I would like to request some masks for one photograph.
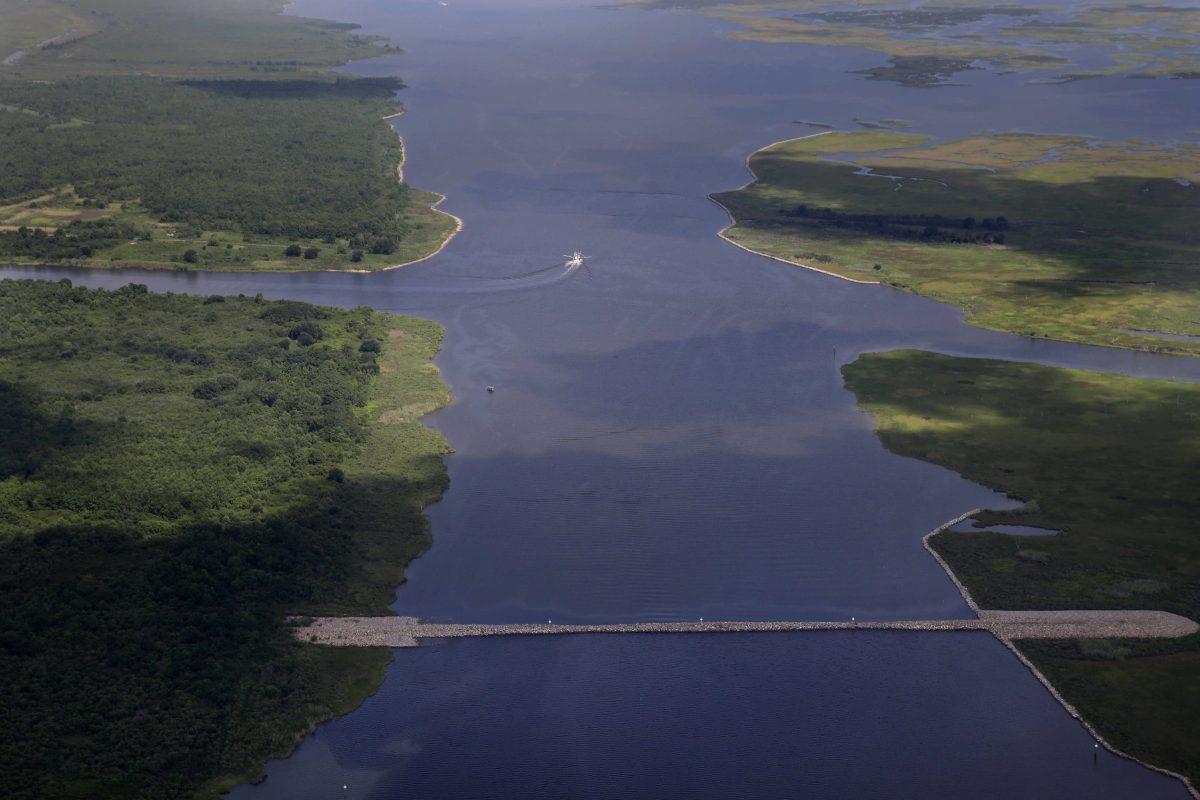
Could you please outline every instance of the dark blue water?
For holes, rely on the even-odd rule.
[[[394,38],[408,52],[353,66],[357,73],[403,75],[409,181],[450,196],[444,207],[466,220],[466,230],[436,259],[385,274],[240,275],[9,269],[3,275],[65,275],[95,286],[137,281],[175,291],[249,293],[408,312],[436,318],[448,328],[440,365],[457,401],[429,419],[453,443],[450,492],[431,512],[435,542],[397,593],[397,610],[454,621],[623,621],[697,618],[938,618],[969,614],[956,590],[918,544],[925,532],[968,509],[1010,502],[948,471],[886,452],[841,382],[838,367],[865,350],[910,347],[1188,379],[1200,379],[1200,362],[1022,339],[971,328],[954,309],[884,288],[854,285],[744,253],[715,237],[726,217],[705,195],[745,183],[745,155],[766,143],[808,132],[795,118],[852,127],[852,119],[902,118],[943,137],[1010,128],[1163,140],[1200,127],[1200,83],[1113,80],[1026,87],[1023,76],[968,73],[969,86],[915,91],[846,74],[880,62],[877,54],[841,49],[779,47],[721,39],[722,22],[684,14],[619,12],[576,0],[409,2],[303,0],[296,12],[354,20]],[[1092,741],[1001,645],[981,634],[584,637],[447,643],[398,654],[386,684],[361,710],[323,727],[259,787],[241,787],[234,797],[330,798],[344,782],[354,797],[857,797],[862,796],[1185,797],[1180,784],[1106,755],[1093,768]],[[592,254],[588,270],[569,274],[557,267],[574,248]]]
[[[325,798],[697,798],[728,800],[771,798],[1011,798],[1180,797],[1186,794],[1106,753],[1099,753],[998,642],[982,632],[957,635],[829,632],[814,635],[612,636],[449,641],[398,654],[382,690],[352,715],[321,727],[289,761],[274,765],[265,784],[236,791],[234,797]]]

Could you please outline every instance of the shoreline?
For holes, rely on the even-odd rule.
[[[462,218],[440,209],[439,206],[448,199],[446,195],[439,192],[429,192],[439,198],[428,207],[435,212],[446,216],[454,221],[455,227],[434,251],[419,258],[375,269],[366,270],[360,269],[335,270],[331,269],[320,270],[321,272],[332,273],[343,272],[353,274],[369,274],[389,271],[417,264],[430,259],[440,254],[463,229],[465,224]],[[401,133],[393,127],[400,145],[401,157],[396,169],[398,180],[404,184],[404,167],[407,161],[407,148]],[[401,110],[381,118],[391,126],[391,120],[400,118],[407,112],[402,107]]]
[[[463,219],[438,207],[448,199],[446,195],[435,191],[419,190],[435,196],[437,200],[427,206],[432,211],[450,218],[454,223],[454,228],[443,239],[437,248],[426,254],[413,259],[372,269],[334,269],[330,268],[289,270],[285,269],[182,269],[176,262],[149,262],[145,263],[108,261],[97,263],[89,258],[86,263],[71,263],[36,261],[12,261],[12,265],[33,267],[94,269],[105,270],[137,269],[191,272],[213,274],[225,273],[238,274],[272,274],[326,273],[369,274],[386,272],[418,264],[433,258],[441,253],[466,226]],[[407,161],[407,147],[401,134],[393,126],[392,130],[399,141],[401,156],[396,168],[399,183],[404,183],[404,167]],[[381,118],[391,126],[390,121],[402,117],[406,112],[402,109]],[[57,228],[46,228],[43,230],[57,230]]]
[[[1019,649],[1012,638],[997,637],[1034,676],[1055,701],[1093,737],[1097,743],[1116,756],[1133,762],[1145,768],[1179,780],[1192,797],[1200,800],[1200,792],[1187,776],[1145,761],[1118,748],[1111,743],[1061,694],[1047,677]],[[922,537],[923,546],[943,569],[959,591],[967,605],[977,614],[981,611],[969,591],[948,564],[930,545],[930,539],[982,511],[977,508],[943,523]]]
[[[455,222],[455,228],[433,252],[416,259],[384,267],[374,270],[321,270],[325,272],[343,272],[355,274],[367,274],[385,272],[417,264],[428,260],[440,254],[463,229],[465,224],[460,217],[440,209],[441,203],[448,199],[446,195],[437,192],[433,192],[439,199],[428,207],[434,211],[449,217]]]
[[[39,261],[11,262],[15,265],[35,267],[57,267],[110,270],[133,269],[196,272],[215,274],[224,272],[241,274],[252,273],[294,274],[299,273],[323,273],[370,274],[386,272],[418,264],[433,258],[441,253],[465,227],[464,219],[438,207],[449,198],[444,193],[418,189],[436,197],[435,201],[426,207],[435,213],[443,215],[454,221],[454,227],[434,250],[419,257],[373,269],[336,269],[332,268],[312,269],[256,269],[252,267],[245,269],[182,269],[176,262],[125,262],[108,260],[98,263],[88,258],[85,263],[68,263]],[[404,168],[407,161],[407,146],[400,133],[390,122],[403,116],[407,111],[402,107],[397,111],[381,118],[395,132],[400,148],[400,158],[396,167],[397,181],[404,184]],[[59,228],[43,227],[48,233]],[[10,208],[28,201],[4,207]]]
[[[290,759],[307,738],[315,734],[320,726],[353,713],[378,692],[386,679],[388,666],[396,659],[391,647],[385,664],[373,675],[371,685],[358,696],[349,696],[344,706],[327,715],[310,718],[304,728],[295,730],[293,739],[286,747],[268,755],[254,766],[236,774],[220,776],[209,782],[223,795],[241,784],[257,785],[268,779],[267,766],[271,761]],[[421,422],[424,418],[453,404],[455,398],[435,361],[442,348],[441,340],[425,363],[433,366],[439,385],[446,390],[442,402],[410,420],[429,430],[436,430]],[[393,423],[384,421],[383,416],[391,409],[381,408],[371,418],[369,430],[376,431]],[[447,486],[419,508],[421,515],[425,517],[425,510],[431,505],[441,502],[448,487],[449,478],[447,472]],[[402,327],[388,329],[388,339],[392,346],[404,336],[396,337],[396,333],[404,334]],[[401,567],[405,570],[425,552],[421,551],[410,557]],[[376,312],[390,314],[394,321],[407,315],[394,312]],[[446,471],[446,456],[452,453],[451,449],[439,457]],[[378,389],[382,383],[373,383],[372,389]],[[433,323],[444,333],[445,328],[437,323]],[[379,381],[382,375],[376,375],[373,380]],[[408,577],[403,576],[398,588]]]
[[[1062,328],[1050,324],[1054,318],[1042,319],[1035,317],[1027,323],[1005,322],[994,308],[985,322],[976,314],[984,311],[950,292],[929,289],[917,278],[915,283],[862,279],[758,249],[733,239],[729,234],[740,224],[732,210],[717,198],[721,195],[734,195],[752,187],[760,180],[751,165],[754,158],[778,146],[834,133],[852,136],[865,133],[861,131],[824,130],[819,132],[772,142],[750,153],[744,160],[752,178],[737,188],[711,193],[707,197],[725,211],[730,224],[716,232],[719,237],[746,252],[861,285],[879,285],[932,300],[960,311],[965,324],[985,330],[1003,333],[1029,340],[1045,340],[1159,355],[1174,355],[1195,358],[1198,354],[1185,345],[1195,342],[1185,334],[1156,333],[1127,328],[1108,328],[1100,321],[1089,326]],[[1083,286],[1139,283],[1135,281],[1089,279],[1050,275],[1042,280],[1048,285]],[[761,245],[783,250],[789,245],[789,228],[782,226],[778,229],[746,227],[764,233],[768,241]],[[874,177],[897,178],[903,177],[878,173],[854,160],[842,160],[814,151],[819,160],[851,166]],[[1065,134],[1094,143],[1101,141],[1097,137],[1078,134]],[[1042,134],[1015,132],[1008,135],[1037,137]],[[934,178],[915,178],[919,180],[945,184]],[[986,284],[981,297],[999,297],[1003,295],[987,295]],[[992,137],[1003,134],[985,133],[979,136]],[[986,172],[995,173],[997,169],[989,167]],[[802,233],[797,235],[800,242],[805,241]],[[770,217],[765,217],[763,221],[770,225]],[[844,151],[849,157],[855,154],[850,151]],[[946,285],[956,281],[943,280]],[[1155,285],[1150,279],[1145,285]],[[855,270],[842,266],[847,272]]]
[[[752,254],[860,285],[882,285],[882,281],[857,279],[789,259],[759,251],[738,242],[728,236],[728,232],[739,224],[730,210],[714,197],[714,193],[710,193],[706,198],[723,209],[731,223],[718,231],[717,236],[730,244]],[[750,164],[754,157],[778,145],[817,137],[836,132],[830,129],[811,134],[779,140],[754,150],[744,160],[745,166],[751,177],[749,181],[731,191],[740,191],[757,182],[758,178]]]
[[[422,257],[374,269],[330,269],[312,270],[313,272],[332,273],[365,274],[384,272],[420,263],[440,254],[445,248],[463,229],[465,224],[462,218],[440,209],[439,206],[448,199],[446,195],[436,191],[422,190],[434,195],[439,199],[428,206],[433,211],[451,218],[456,226],[435,250]],[[407,160],[407,149],[401,134],[393,126],[393,131],[399,140],[401,155],[397,168],[397,177],[400,183],[404,182],[404,166]],[[402,103],[398,103],[400,109],[381,118],[391,126],[391,120],[400,118],[407,112]],[[290,10],[294,0],[287,0],[278,12],[281,16],[290,14]],[[273,272],[290,273],[290,270],[245,270],[249,272]],[[379,54],[373,54],[362,59],[372,58]],[[379,37],[390,41],[390,37]],[[351,59],[348,63],[352,63],[357,59]]]

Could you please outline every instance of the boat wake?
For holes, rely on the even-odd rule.
[[[416,290],[482,292],[536,288],[552,285],[561,282],[582,269],[586,271],[585,259],[591,258],[577,251],[570,255],[563,255],[566,261],[524,272],[506,276],[482,275],[455,275],[442,277],[441,281],[460,280],[475,282],[470,286],[411,287]]]

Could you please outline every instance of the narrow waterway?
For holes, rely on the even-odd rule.
[[[847,73],[880,62],[880,56],[855,50],[771,46],[725,40],[718,21],[674,12],[641,13],[594,7],[587,0],[299,1],[292,12],[352,20],[392,37],[407,52],[352,66],[355,73],[403,75],[409,182],[450,196],[444,208],[465,219],[466,229],[435,260],[383,274],[212,274],[3,269],[0,276],[66,276],[92,286],[138,281],[174,291],[250,293],[432,316],[448,328],[439,362],[457,402],[428,420],[452,441],[451,490],[431,511],[435,547],[412,567],[395,603],[402,613],[457,622],[594,622],[695,619],[954,618],[969,614],[950,581],[920,546],[922,534],[971,507],[1001,507],[1008,500],[940,468],[887,453],[841,383],[838,367],[863,351],[907,346],[1186,379],[1200,379],[1199,362],[1029,340],[974,329],[951,308],[885,288],[854,285],[744,253],[715,237],[726,217],[705,195],[746,182],[745,156],[765,143],[810,132],[796,118],[852,127],[852,118],[912,120],[912,129],[948,138],[993,128],[1163,139],[1200,128],[1197,82],[1105,80],[1028,87],[1020,75],[965,74],[966,86],[914,91]],[[1004,648],[985,634],[829,633],[802,636],[648,637],[445,642],[398,654],[382,691],[351,715],[323,726],[259,785],[238,788],[235,798],[322,798],[347,797],[971,797],[1187,797],[1180,784],[1102,752]],[[586,269],[569,273],[557,266],[575,248],[591,255]]]

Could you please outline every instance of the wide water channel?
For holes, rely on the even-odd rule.
[[[969,614],[948,578],[919,546],[922,534],[967,509],[1011,502],[946,470],[887,453],[843,386],[837,368],[863,351],[905,347],[1200,380],[1200,362],[1030,340],[974,329],[954,309],[882,287],[859,286],[747,254],[715,237],[727,218],[705,195],[746,182],[745,156],[767,143],[808,133],[796,118],[853,128],[852,119],[911,119],[913,130],[950,138],[992,128],[1166,139],[1200,128],[1197,82],[1106,80],[1030,87],[1025,76],[966,73],[963,86],[911,90],[848,73],[883,61],[865,51],[734,42],[722,36],[724,22],[673,12],[634,12],[595,7],[587,0],[298,0],[292,12],[355,21],[393,38],[407,52],[352,66],[354,73],[402,75],[409,182],[449,195],[445,206],[467,226],[438,258],[381,274],[219,274],[3,269],[0,276],[70,277],[83,284],[113,286],[135,280],[164,291],[251,293],[432,316],[448,328],[440,365],[457,401],[428,420],[452,441],[451,489],[431,511],[435,547],[411,567],[395,606],[404,613],[452,621],[621,621],[709,618],[944,618]],[[398,653],[382,690],[351,715],[322,725],[290,758],[272,763],[265,783],[237,788],[234,798],[500,798],[1187,797],[1180,783],[1102,752],[1006,649],[987,634],[833,633],[451,640]],[[569,273],[558,265],[575,248],[592,255],[587,269]]]

